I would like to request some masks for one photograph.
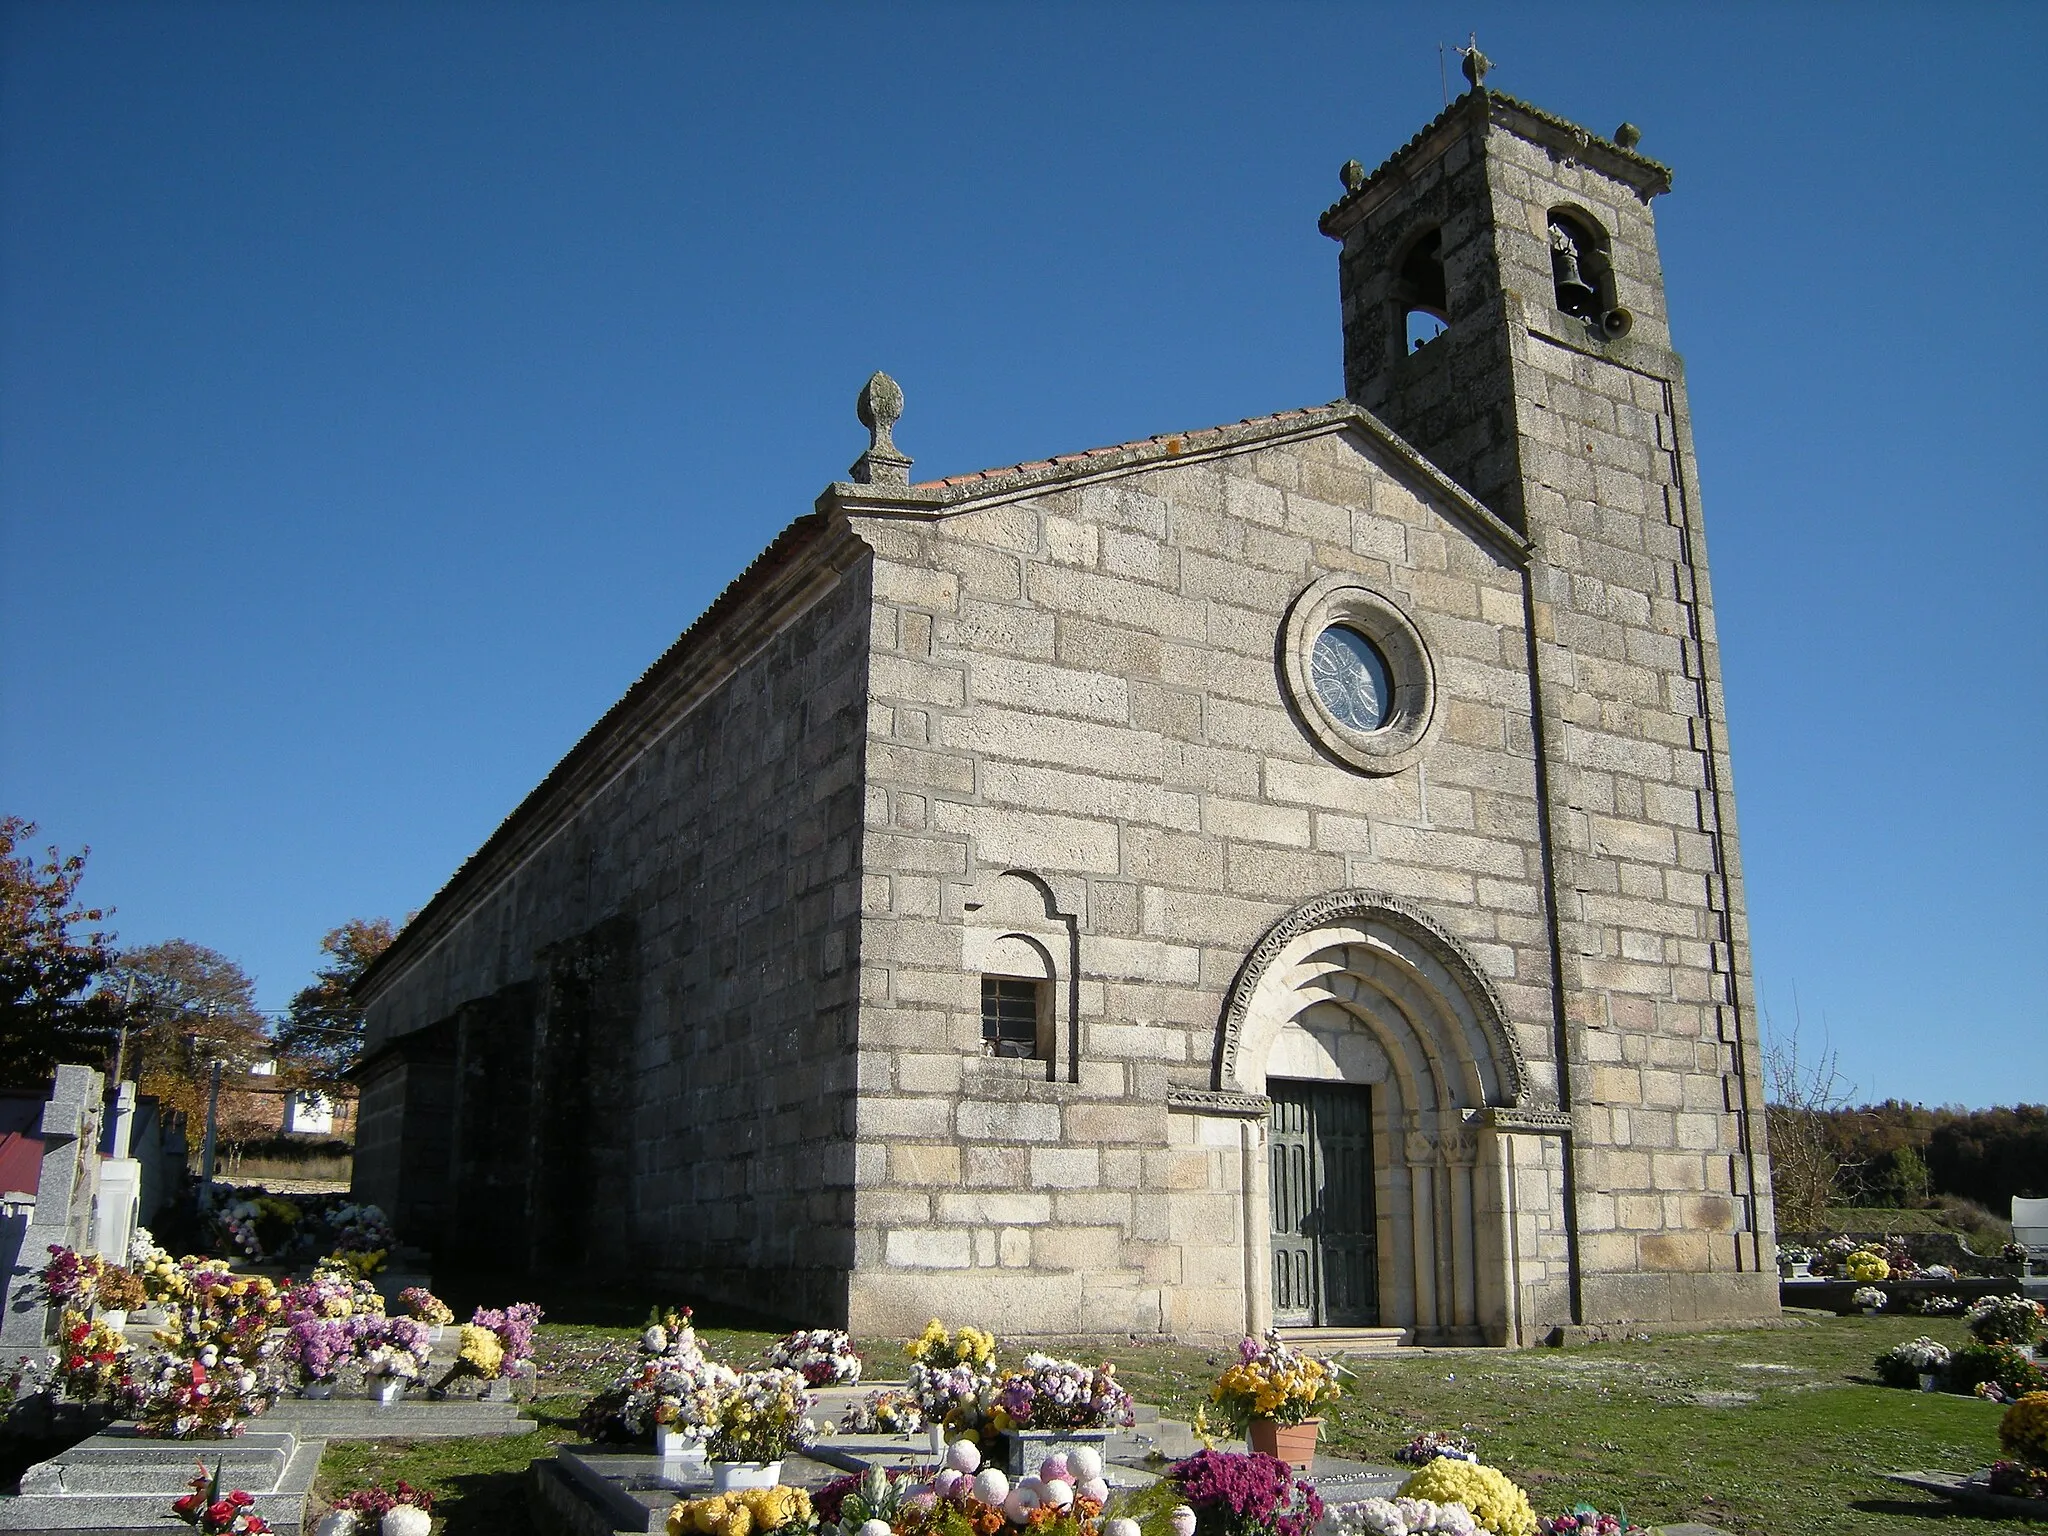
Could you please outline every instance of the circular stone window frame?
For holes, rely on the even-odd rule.
[[[1290,604],[1282,630],[1282,672],[1289,699],[1315,741],[1339,761],[1363,773],[1378,776],[1397,774],[1415,764],[1429,745],[1438,724],[1434,667],[1429,648],[1414,620],[1394,598],[1366,585],[1353,574],[1329,574],[1307,586]],[[1393,699],[1385,723],[1373,731],[1361,731],[1336,718],[1312,685],[1311,658],[1316,639],[1332,624],[1351,628],[1368,640],[1383,656],[1393,680]]]

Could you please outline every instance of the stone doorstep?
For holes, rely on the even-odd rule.
[[[178,1453],[159,1462],[164,1482],[177,1482],[169,1490],[30,1493],[25,1475],[22,1495],[0,1498],[0,1531],[61,1532],[69,1536],[112,1536],[135,1531],[163,1532],[171,1526],[170,1502],[189,1491],[184,1481],[196,1473],[198,1456],[203,1449],[210,1458],[223,1442],[152,1441],[160,1451]],[[267,1490],[247,1489],[255,1495],[254,1509],[281,1536],[301,1536],[306,1528],[306,1501],[324,1449],[324,1441],[279,1437],[295,1444]],[[234,1457],[227,1460],[232,1475]]]

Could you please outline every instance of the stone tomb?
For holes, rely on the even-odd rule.
[[[179,1441],[144,1437],[128,1424],[95,1435],[23,1473],[18,1497],[0,1499],[0,1531],[63,1532],[73,1536],[164,1529],[171,1523],[170,1504],[187,1492],[200,1462],[222,1468],[222,1490],[241,1488],[256,1496],[255,1510],[282,1536],[296,1536],[304,1529],[306,1500],[326,1443],[285,1430],[255,1429],[226,1441]]]

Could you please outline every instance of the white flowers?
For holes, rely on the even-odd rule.
[[[1425,1533],[1440,1533],[1444,1536],[1479,1536],[1479,1526],[1464,1504],[1453,1502],[1439,1504],[1423,1498],[1371,1499],[1329,1507],[1320,1530],[1335,1536],[1421,1536]]]

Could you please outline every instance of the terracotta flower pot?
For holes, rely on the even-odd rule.
[[[1320,1418],[1311,1418],[1295,1425],[1283,1425],[1269,1418],[1255,1418],[1250,1421],[1247,1438],[1251,1450],[1281,1459],[1297,1472],[1313,1471],[1315,1448],[1321,1422]]]

